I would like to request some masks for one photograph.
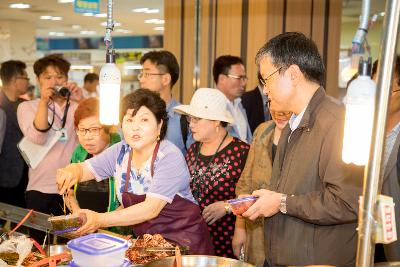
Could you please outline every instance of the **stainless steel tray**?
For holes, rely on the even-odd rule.
[[[254,265],[237,260],[233,259],[215,256],[195,255],[186,255],[182,257],[182,267],[254,267]],[[155,261],[142,265],[145,267],[174,267],[175,257],[172,257],[168,257]]]

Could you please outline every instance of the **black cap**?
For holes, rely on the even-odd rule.
[[[358,73],[361,76],[371,76],[372,72],[372,58],[370,57],[369,56],[367,60],[363,60],[363,58],[361,57],[359,62]]]
[[[115,50],[107,50],[106,57],[106,63],[115,63]]]

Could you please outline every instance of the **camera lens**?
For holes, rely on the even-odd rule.
[[[71,94],[70,93],[70,92],[68,88],[61,86],[55,86],[55,89],[56,93],[62,97],[66,97]]]

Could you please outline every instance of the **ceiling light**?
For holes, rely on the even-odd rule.
[[[133,64],[135,65],[125,65],[124,68],[130,70],[139,70],[143,68],[142,65],[138,64]]]
[[[145,23],[154,23],[158,21],[158,19],[149,19],[145,20]]]
[[[65,33],[63,32],[49,32],[49,35],[52,36],[56,36],[60,37],[61,36],[65,36]]]
[[[159,13],[159,9],[147,9],[149,10],[146,11],[144,12],[150,14]]]
[[[144,13],[149,9],[147,8],[136,8],[131,10],[134,12],[137,13]]]
[[[96,17],[102,18],[106,18],[107,16],[107,14],[105,13],[101,13],[93,15]]]
[[[19,9],[26,9],[31,7],[31,5],[30,4],[18,3],[14,3],[9,5],[10,8]]]
[[[121,29],[116,29],[115,31],[119,33],[132,33],[132,31],[131,30]]]
[[[158,27],[154,27],[154,30],[159,31],[164,31],[164,27],[160,27],[162,26]]]
[[[71,65],[70,69],[71,67],[71,69],[84,70],[93,70],[94,67],[91,65]]]
[[[72,28],[75,29],[80,29],[83,27],[80,25],[72,25]]]
[[[96,34],[96,31],[83,30],[79,32],[81,33],[79,34],[86,35],[92,35]]]
[[[74,3],[74,0],[58,0],[58,3],[63,3],[61,4],[68,3]]]
[[[81,15],[86,16],[92,16],[95,14],[91,13],[84,13]]]
[[[165,22],[165,20],[157,19],[147,19],[146,21],[145,19],[145,23],[149,23],[160,24],[164,24]]]
[[[52,17],[51,20],[58,21],[62,20],[62,17],[56,16],[57,17]]]
[[[154,8],[156,9],[144,8],[136,8],[131,10],[136,13],[145,13],[150,14],[159,13],[160,11],[161,10]]]
[[[52,16],[48,16],[47,15],[43,16],[40,16],[40,19],[43,20],[51,20],[52,18]]]
[[[122,24],[118,22],[114,22],[114,26],[116,27],[120,27]],[[106,25],[107,27],[107,22],[105,21],[106,22],[101,22],[101,24],[100,25],[105,27]]]

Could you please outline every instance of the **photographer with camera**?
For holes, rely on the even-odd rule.
[[[78,142],[74,126],[74,114],[79,102],[82,98],[82,90],[74,83],[68,83],[68,72],[70,68],[70,63],[60,56],[50,55],[37,60],[34,64],[33,68],[37,78],[37,82],[40,88],[40,98],[35,100],[27,101],[19,105],[17,113],[18,122],[25,138],[34,144],[45,146],[53,139],[58,140],[51,147],[45,156],[35,168],[29,168],[29,179],[27,189],[25,193],[27,208],[48,214],[59,215],[63,214],[63,202],[62,198],[58,193],[55,177],[57,169],[64,167],[69,164],[72,153]]]

